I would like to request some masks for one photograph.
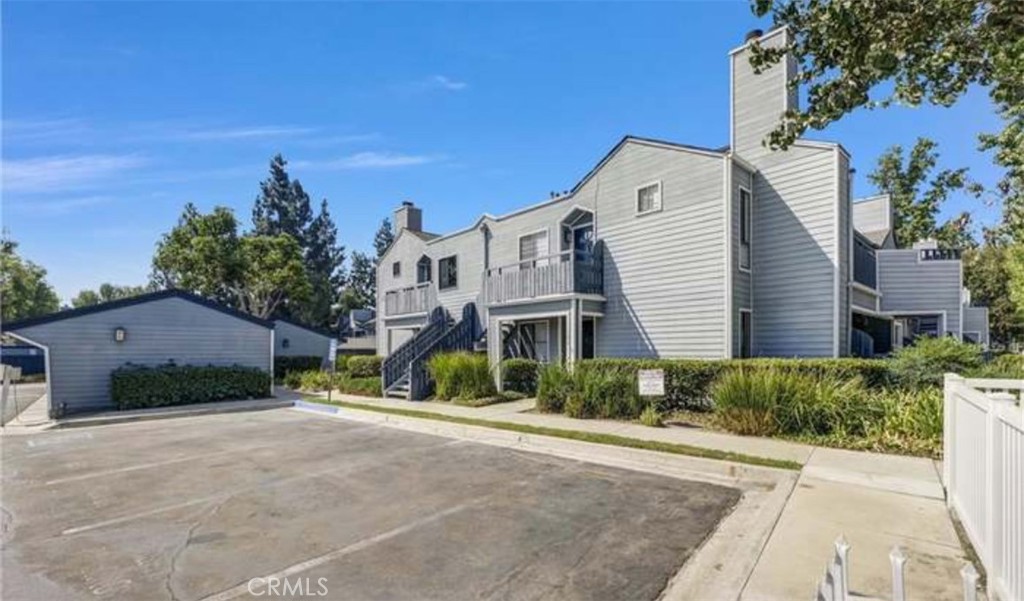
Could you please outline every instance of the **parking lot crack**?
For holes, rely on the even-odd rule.
[[[202,513],[189,527],[184,538],[181,543],[173,552],[170,559],[167,574],[165,580],[165,588],[171,600],[172,601],[180,601],[173,587],[173,579],[176,572],[179,559],[190,545],[198,528],[219,511],[234,495],[225,495],[209,510]]]

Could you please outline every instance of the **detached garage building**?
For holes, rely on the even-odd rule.
[[[153,366],[170,362],[180,365],[237,365],[257,368],[273,373],[274,327],[272,323],[179,290],[166,290],[92,306],[69,310],[3,325],[3,332],[25,342],[42,348],[45,353],[50,416],[81,412],[112,409],[110,386],[111,372],[127,363]]]
[[[275,330],[275,356],[317,356],[325,360],[329,356],[330,342],[335,337],[332,333],[305,325],[295,321],[278,318],[274,320]]]

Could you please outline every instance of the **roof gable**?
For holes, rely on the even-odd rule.
[[[329,338],[336,338],[335,334],[325,329],[319,328],[286,318],[278,317],[273,320],[276,327],[277,322],[281,322],[297,328],[305,330],[309,332]]]
[[[171,298],[178,298],[224,314],[235,318],[250,322],[269,329],[273,329],[273,323],[188,292],[177,289],[168,289],[159,291],[74,309],[69,309],[37,317],[21,320],[7,324],[3,324],[2,331],[11,332],[27,328],[128,307]]]

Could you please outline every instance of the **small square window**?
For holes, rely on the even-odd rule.
[[[401,274],[401,263],[396,261],[397,262],[393,262],[392,267],[392,275],[395,277],[399,277]]]
[[[640,215],[652,212],[660,211],[662,207],[662,193],[661,182],[655,182],[637,188],[636,193],[636,213]]]

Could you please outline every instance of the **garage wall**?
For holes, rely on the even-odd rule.
[[[328,357],[331,338],[323,334],[306,329],[281,320],[275,320],[275,356],[317,356],[324,358]]]
[[[50,348],[51,407],[58,410],[63,403],[66,413],[114,408],[110,396],[110,373],[127,363],[155,365],[172,361],[180,365],[241,365],[271,371],[271,340],[273,329],[176,297],[168,297],[147,302],[17,329],[15,333]],[[121,343],[114,342],[113,331],[118,327],[126,328],[127,339]]]

